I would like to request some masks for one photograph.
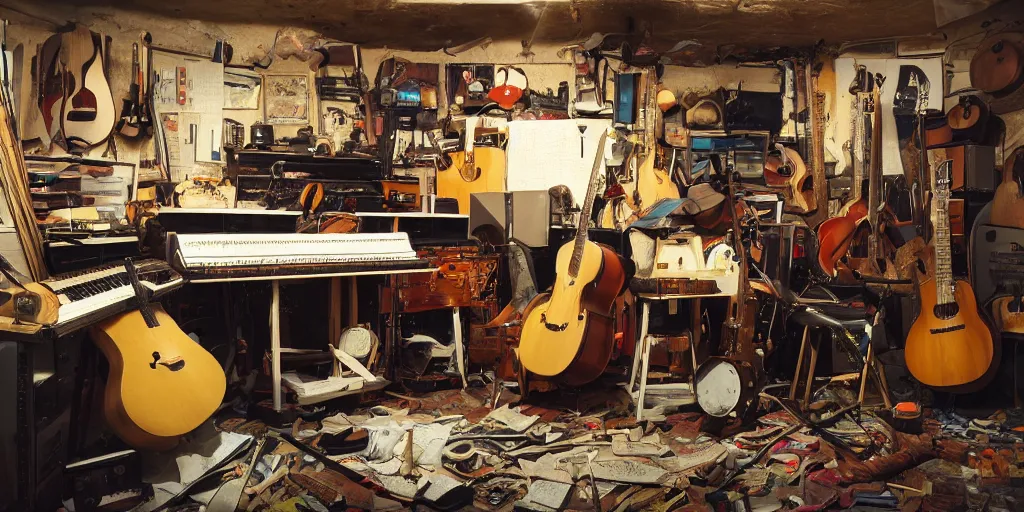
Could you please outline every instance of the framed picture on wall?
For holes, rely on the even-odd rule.
[[[309,79],[307,75],[265,75],[263,80],[264,106],[265,124],[280,125],[298,124],[309,125]]]

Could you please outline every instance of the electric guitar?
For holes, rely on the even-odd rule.
[[[1019,181],[1024,174],[1024,147],[1017,147],[1006,160],[1002,172],[1002,182],[997,188],[992,203],[989,224],[1014,228],[1024,230],[1024,196],[1022,196]],[[1013,295],[996,298],[992,303],[991,309],[995,325],[1000,332],[1024,334],[1024,290],[1019,290]],[[989,259],[990,254],[978,254],[974,256],[985,261]]]
[[[588,225],[604,167],[604,155],[607,136],[606,131],[600,139],[586,198],[579,219],[575,240],[562,246],[558,252],[556,260],[556,276],[550,296],[538,297],[525,314],[518,353],[522,368],[534,374],[546,377],[554,377],[571,386],[579,386],[592,381],[601,375],[610,360],[614,338],[614,322],[612,308],[625,283],[626,277],[621,258],[611,248],[588,241]]]
[[[74,31],[63,34],[60,59],[65,71],[65,82],[63,103],[61,108],[60,125],[68,145],[84,149],[104,142],[112,132],[116,118],[115,107],[105,72],[102,38],[83,26],[78,26]]]
[[[926,276],[919,286],[920,313],[908,333],[905,349],[906,366],[914,377],[924,385],[955,391],[966,390],[967,385],[980,383],[998,358],[997,349],[988,326],[979,314],[973,290],[967,281],[955,279],[952,274],[952,264],[948,205],[950,192],[952,162],[948,160],[941,164],[935,172],[931,205],[931,217],[933,228],[932,246],[934,251]]]
[[[135,138],[145,133],[149,121],[146,107],[142,97],[142,72],[140,61],[140,52],[139,43],[133,43],[132,68],[132,81],[129,87],[128,97],[122,100],[122,108],[116,128],[121,135],[128,138]]]
[[[149,305],[147,289],[139,283],[134,265],[127,260],[125,266],[136,293],[139,309],[110,318],[92,327],[91,336],[106,358],[110,368],[104,396],[104,414],[111,429],[124,441],[135,448],[160,451],[173,448],[181,436],[197,428],[213,414],[221,404],[226,388],[225,374],[219,363],[211,354],[185,334],[160,305]]]

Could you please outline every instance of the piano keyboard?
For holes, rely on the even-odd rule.
[[[82,271],[58,275],[41,283],[57,294],[60,305],[56,327],[62,331],[69,331],[87,324],[91,324],[109,316],[120,313],[130,308],[135,296],[134,290],[128,279],[127,272],[123,264],[115,263]],[[148,259],[135,262],[141,284],[153,292],[153,300],[182,285],[184,280],[163,261]]]
[[[307,276],[352,275],[426,271],[430,262],[418,257],[405,233],[288,234],[180,234],[170,233],[167,240],[168,259],[173,267],[191,280],[207,281],[297,278]]]

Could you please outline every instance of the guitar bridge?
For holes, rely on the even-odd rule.
[[[564,323],[560,325],[548,323],[546,319],[546,314],[542,314],[541,319],[543,323],[547,329],[552,331],[559,332],[564,331],[568,326],[568,322]]]

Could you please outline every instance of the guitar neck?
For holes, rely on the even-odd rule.
[[[952,268],[950,219],[948,207],[949,201],[949,190],[948,185],[935,184],[932,202],[933,245],[935,253],[935,283],[937,291],[937,304],[946,304],[955,302],[953,284]]]
[[[591,215],[601,176],[601,172],[604,168],[604,155],[606,142],[608,135],[606,130],[600,137],[584,204],[577,223],[577,230],[572,257],[569,268],[569,274],[573,277],[577,276],[581,265],[583,252],[587,237]]]
[[[882,162],[882,118],[880,108],[880,87],[876,87],[872,95],[872,119],[869,181],[868,214],[868,219],[872,232],[868,246],[869,259],[874,262],[879,256],[879,211],[882,205],[881,190],[881,185],[883,177]]]

